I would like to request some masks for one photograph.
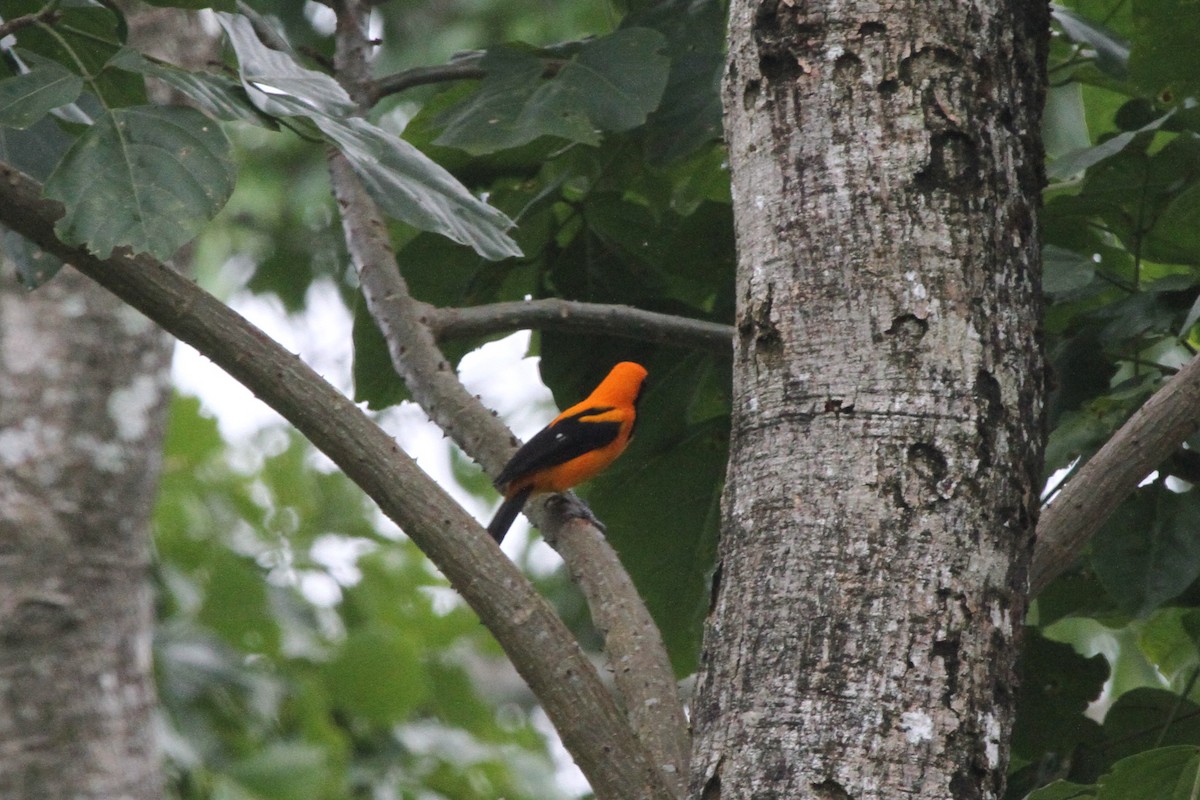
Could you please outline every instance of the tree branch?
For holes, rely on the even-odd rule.
[[[1074,562],[1090,539],[1141,481],[1175,452],[1185,439],[1200,429],[1200,356],[1187,364],[1146,401],[1102,448],[1065,485],[1054,500],[1042,511],[1037,529],[1037,539],[1030,576],[1030,593],[1034,596]]]
[[[690,736],[672,669],[659,630],[613,550],[597,527],[570,508],[576,501],[573,495],[557,495],[546,502],[546,509],[555,540],[551,543],[567,563],[573,581],[580,586],[588,600],[594,624],[604,637],[612,668],[632,726],[658,761],[657,765],[678,797],[685,797],[690,763]]]
[[[442,65],[425,66],[412,68],[380,78],[369,88],[371,103],[383,97],[422,85],[463,80],[480,80],[488,74],[479,66],[483,53],[472,53]]]
[[[524,329],[559,330],[631,338],[642,341],[707,351],[729,358],[732,353],[733,326],[632,308],[628,306],[586,303],[553,298],[549,299],[496,303],[477,307],[430,309],[428,323],[437,339],[487,335]]]
[[[555,724],[593,785],[607,787],[609,797],[672,798],[659,771],[652,765],[587,658],[554,611],[468,514],[418,467],[378,426],[305,364],[235,312],[160,261],[119,251],[106,261],[58,241],[52,226],[62,214],[61,206],[43,199],[40,184],[0,161],[0,223],[63,259],[208,357],[281,414],[360,486],[420,547],[491,630]]]
[[[385,338],[393,364],[418,403],[435,422],[492,476],[497,475],[514,451],[516,442],[510,431],[463,386],[437,346],[429,324],[431,308],[413,299],[398,267],[380,213],[346,158],[334,150],[329,155],[331,181],[339,206],[347,246],[357,271],[366,306]],[[673,689],[669,695],[658,694],[655,704],[644,706],[643,678],[617,670],[613,679],[629,710],[638,705],[638,713],[628,715],[633,731],[657,764],[670,764],[674,771],[655,770],[663,796],[683,797],[681,778],[685,773],[678,749],[667,753],[652,749],[685,735],[686,725],[670,666],[656,629],[652,638],[632,628],[627,635],[612,635],[605,644],[613,663],[628,663],[636,673],[663,673]],[[595,616],[613,620],[611,629],[618,630],[630,624],[606,608],[640,607],[647,620],[649,616],[614,552],[596,531],[600,544],[591,550],[593,560],[567,562],[573,574],[615,572],[608,580],[594,584],[621,593],[618,597],[584,592]],[[356,0],[343,0],[339,5],[335,67],[353,98],[362,103],[369,89],[363,8]],[[578,760],[604,757],[604,753],[582,754],[575,749],[580,743],[572,733],[559,728],[566,746]],[[620,788],[598,782],[589,775],[598,796],[628,797]],[[552,541],[555,527],[539,517],[537,506],[531,507],[532,515]],[[637,645],[633,652],[622,652],[619,648],[631,642]],[[566,550],[564,558],[582,551]],[[660,685],[663,675],[653,680]]]

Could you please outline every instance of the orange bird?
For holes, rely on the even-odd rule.
[[[636,406],[648,371],[634,362],[621,362],[614,366],[608,375],[585,400],[565,410],[517,451],[496,479],[496,485],[506,498],[487,527],[496,543],[500,543],[531,494],[563,492],[597,475],[617,459],[626,448],[633,434],[636,420]]]

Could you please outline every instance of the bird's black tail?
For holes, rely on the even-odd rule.
[[[488,532],[498,544],[502,542],[506,534],[532,492],[532,487],[525,487],[511,496],[506,498],[487,527]]]

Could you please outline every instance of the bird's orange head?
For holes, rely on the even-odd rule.
[[[637,401],[648,373],[646,369],[639,364],[632,362],[620,362],[614,366],[607,376],[596,388],[586,402],[590,404],[621,407],[635,405]]]

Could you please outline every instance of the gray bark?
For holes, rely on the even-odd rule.
[[[1042,156],[1038,137],[1048,21],[1044,4],[1014,0],[855,2],[847,0],[735,0],[731,12],[730,63],[724,89],[739,250],[734,419],[718,573],[693,718],[696,735],[691,788],[694,797],[715,798],[995,798],[1001,796],[1014,706],[1014,663],[1023,616],[1038,492],[1042,440],[1038,209]]]
[[[61,798],[156,800],[161,797],[160,768],[152,721],[155,698],[151,666],[152,603],[148,587],[149,523],[159,468],[170,349],[168,339],[144,317],[69,268],[33,294],[20,288],[7,267],[0,281],[0,797],[10,800]]]

